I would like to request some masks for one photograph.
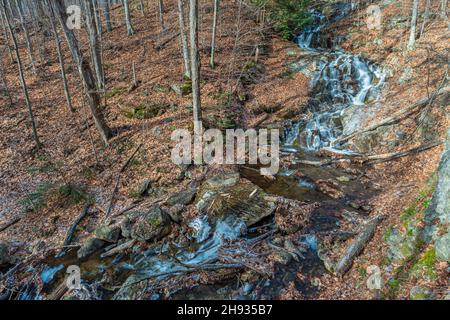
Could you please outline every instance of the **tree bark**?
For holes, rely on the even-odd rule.
[[[430,12],[431,0],[426,0],[426,6],[425,8],[424,17],[420,33],[420,37],[422,36],[425,30],[425,28],[430,16]]]
[[[95,19],[95,9],[93,3],[89,0],[84,0],[86,9],[86,22],[89,35],[89,39],[91,50],[93,63],[96,75],[97,87],[101,91],[104,87],[103,70],[100,39],[100,35],[96,32],[98,31],[97,25]]]
[[[107,125],[103,115],[100,109],[100,97],[97,91],[94,77],[90,66],[87,60],[83,56],[81,51],[78,45],[78,41],[73,31],[67,27],[66,23],[67,17],[64,7],[63,0],[54,0],[53,2],[55,6],[54,9],[64,33],[70,50],[74,61],[77,66],[80,76],[83,82],[84,87],[89,106],[96,126],[104,143],[108,146],[108,140],[112,137],[112,133],[110,129]]]
[[[198,0],[190,0],[190,12],[189,16],[190,24],[190,46],[191,68],[192,90],[194,130],[194,134],[201,134],[201,108],[200,85],[200,64],[199,59],[198,36]]]
[[[158,2],[159,16],[160,24],[163,32],[164,30],[165,32],[164,12],[164,5],[163,0],[159,0]]]
[[[25,100],[28,110],[31,126],[32,124],[32,131],[34,139],[36,144],[36,148],[40,149],[42,146],[37,132],[36,125],[32,108],[32,105],[30,100],[27,86],[24,74],[23,66],[21,60],[17,42],[16,37],[12,28],[8,12],[7,11],[6,1],[2,0],[3,13],[5,21],[11,37],[13,44],[14,49],[16,56],[19,72],[19,77],[20,81],[23,91]]]
[[[220,0],[214,0],[214,6],[213,21],[212,32],[211,47],[210,66],[213,70],[215,67],[215,52],[216,40],[217,20],[220,3]]]
[[[22,8],[19,3],[18,0],[15,0],[15,5],[19,16],[19,20],[21,25],[21,27],[24,33],[27,48],[30,62],[31,65],[34,73],[36,73],[36,66],[35,61],[33,55],[33,49],[29,33],[27,28],[26,25]]]
[[[128,0],[123,0],[123,7],[124,5],[126,24],[128,37],[134,34],[134,31],[132,26],[131,17],[130,13],[129,4]]]
[[[409,40],[407,47],[407,50],[410,51],[414,49],[416,37],[417,21],[418,17],[419,5],[419,0],[414,0],[413,5],[411,21],[410,35]]]
[[[50,13],[49,18],[53,33],[56,45],[57,53],[59,61],[61,74],[61,78],[63,83],[64,92],[68,108],[69,108],[70,112],[76,112],[72,104],[71,97],[66,76],[65,69],[64,57],[62,53],[61,45],[61,41],[56,27],[55,20],[55,16],[53,8],[50,4],[48,0],[46,0],[46,3],[49,8]]]
[[[111,18],[110,11],[110,7],[109,0],[102,0],[103,2],[103,8],[105,20],[106,26],[106,30],[107,32],[111,32],[112,31]]]
[[[184,67],[185,72],[184,76],[189,79],[191,78],[191,73],[189,59],[189,51],[186,31],[185,27],[184,14],[184,0],[178,0],[178,13],[179,17],[180,33],[182,45],[182,51],[183,55]]]

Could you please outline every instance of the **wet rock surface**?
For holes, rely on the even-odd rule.
[[[106,245],[106,242],[102,240],[94,238],[90,238],[85,242],[77,252],[77,256],[79,260],[84,260],[88,258],[93,254],[102,248]]]

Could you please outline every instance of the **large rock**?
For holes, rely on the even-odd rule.
[[[171,229],[171,223],[169,215],[164,211],[163,211],[159,205],[153,205],[149,210],[149,211],[142,215],[137,218],[136,222],[132,225],[130,234],[131,238],[140,241],[147,241],[158,240],[170,233]]]
[[[168,204],[172,206],[179,204],[183,205],[187,205],[191,204],[194,200],[196,194],[196,190],[194,189],[190,189],[192,190],[188,190],[176,193],[171,196],[170,197],[167,201]]]
[[[450,262],[450,232],[447,232],[446,234],[441,237],[437,240],[435,245],[436,257],[441,260],[443,261]]]
[[[118,241],[121,231],[120,226],[118,225],[100,225],[94,232],[94,234],[96,238],[104,241],[113,243]]]
[[[90,238],[85,242],[77,252],[77,256],[80,260],[84,260],[99,250],[104,246],[105,246],[106,242],[102,240],[94,238]]]
[[[8,264],[10,261],[8,246],[5,243],[1,242],[0,243],[0,267]]]
[[[276,206],[273,202],[266,200],[267,194],[259,187],[245,179],[240,179],[238,173],[233,173],[229,174],[222,174],[215,176],[204,182],[199,191],[196,204],[198,211],[206,214],[211,218],[221,218],[228,215],[234,215],[245,223],[247,227],[253,225],[258,222],[274,213]]]
[[[400,263],[404,262],[411,258],[414,254],[416,249],[417,239],[415,235],[408,236],[403,234],[397,229],[394,227],[387,238],[387,243],[389,247],[388,256],[393,262]]]

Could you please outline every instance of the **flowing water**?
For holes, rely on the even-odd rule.
[[[344,52],[339,46],[339,41],[333,41],[331,48],[323,47],[329,45],[329,41],[325,41],[322,32],[328,25],[341,19],[352,9],[350,4],[340,4],[336,15],[328,21],[320,12],[313,11],[314,27],[306,28],[295,40],[298,45],[306,51],[315,54],[320,53],[320,59],[316,64],[316,73],[311,82],[311,98],[308,107],[308,111],[311,115],[309,119],[297,123],[287,131],[286,146],[292,147],[296,142],[302,148],[308,150],[317,150],[327,148],[346,149],[332,143],[343,134],[348,134],[357,128],[359,118],[350,113],[348,122],[344,123],[343,118],[348,109],[356,106],[363,107],[368,103],[372,103],[378,100],[381,90],[385,83],[385,75],[382,69],[361,56]],[[354,113],[362,110],[357,108]]]
[[[309,118],[297,122],[286,131],[283,151],[293,153],[301,156],[323,148],[338,149],[342,152],[351,152],[343,147],[332,143],[341,135],[350,133],[357,125],[358,118],[351,119],[344,124],[342,120],[343,114],[353,107],[363,106],[377,100],[386,79],[382,69],[359,55],[347,53],[338,48],[339,41],[329,42],[323,35],[323,31],[328,25],[341,19],[352,9],[350,4],[338,5],[337,12],[333,18],[327,20],[320,12],[313,11],[314,26],[305,29],[295,40],[300,47],[319,58],[316,64],[316,73],[311,82],[311,98],[308,106]],[[82,276],[85,281],[94,283],[109,274],[121,284],[125,283],[121,290],[96,294],[102,298],[127,298],[126,286],[145,278],[163,279],[170,275],[181,273],[191,268],[217,262],[220,249],[224,242],[245,237],[250,238],[251,234],[243,221],[232,215],[212,221],[205,216],[200,216],[190,221],[189,226],[193,231],[189,239],[166,242],[153,246],[142,253],[138,252],[128,255],[105,259],[100,259],[98,255],[81,264]],[[267,280],[263,287],[268,298],[278,295],[277,289],[281,288],[294,279],[299,270],[314,277],[325,271],[323,265],[317,256],[317,232],[339,228],[339,217],[334,215],[337,209],[345,208],[351,199],[365,197],[362,186],[356,182],[345,185],[344,190],[348,196],[338,201],[332,201],[317,190],[314,181],[338,178],[343,173],[333,169],[325,170],[313,167],[301,170],[305,173],[304,178],[292,178],[295,169],[284,169],[275,181],[269,182],[251,172],[240,171],[247,178],[265,190],[268,194],[274,194],[297,200],[322,203],[313,217],[312,229],[300,240],[310,248],[303,263],[295,262],[283,267],[278,266],[275,279]],[[71,264],[78,264],[73,252],[62,258],[58,259],[50,258],[40,275],[47,291],[51,291],[55,287],[55,283],[63,278],[66,267]],[[211,298],[228,298],[232,285],[227,284],[222,286],[199,286],[195,289],[175,295],[171,298],[207,298],[210,292],[214,292]],[[264,298],[264,295],[252,296],[252,283],[246,283],[242,288],[242,296],[249,298]],[[21,297],[25,299],[39,299],[40,295]],[[313,290],[303,288],[303,293],[313,294]],[[217,294],[221,290],[225,293]]]

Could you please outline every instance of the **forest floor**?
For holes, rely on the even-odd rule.
[[[3,55],[8,84],[14,103],[10,106],[5,96],[0,96],[0,223],[21,216],[20,221],[0,233],[0,240],[10,241],[18,256],[36,255],[44,258],[48,250],[62,246],[68,229],[83,209],[85,199],[92,197],[96,201],[92,211],[79,227],[73,243],[81,243],[97,226],[108,210],[120,169],[138,146],[142,146],[122,176],[111,212],[118,212],[139,198],[139,187],[146,181],[150,182],[154,198],[185,189],[189,184],[201,182],[211,171],[232,170],[237,168],[190,168],[189,173],[171,162],[171,134],[174,129],[191,129],[191,95],[178,95],[170,88],[174,85],[183,86],[183,67],[179,36],[173,37],[178,32],[178,20],[175,1],[166,1],[165,31],[161,30],[156,11],[150,8],[144,17],[140,15],[136,1],[132,1],[135,35],[127,37],[120,7],[113,9],[113,32],[103,34],[103,57],[107,84],[105,113],[107,121],[116,134],[108,147],[103,146],[82,100],[82,90],[76,68],[68,67],[68,77],[76,113],[70,113],[66,105],[54,46],[48,39],[45,46],[34,45],[39,64],[37,77],[27,68],[26,77],[37,123],[37,130],[44,148],[35,150],[22,93],[17,74],[17,65],[11,63],[6,50]],[[234,124],[247,128],[256,124],[265,126],[296,118],[306,105],[309,95],[309,79],[302,73],[290,74],[288,66],[302,52],[294,43],[283,40],[258,23],[255,14],[245,6],[239,7],[235,1],[222,1],[218,36],[217,65],[214,71],[208,67],[212,2],[201,6],[200,38],[202,73],[201,85],[203,117],[206,126],[224,128]],[[370,124],[425,97],[438,88],[447,68],[449,31],[446,21],[434,20],[427,26],[414,51],[407,53],[405,49],[409,33],[408,23],[390,24],[394,20],[404,21],[409,15],[410,1],[398,1],[383,7],[383,30],[368,31],[364,23],[364,11],[357,12],[342,21],[330,33],[348,35],[342,46],[347,51],[363,54],[392,71],[382,98],[382,111],[375,114],[379,118],[366,120]],[[431,199],[430,183],[438,165],[442,148],[438,147],[424,152],[367,168],[364,176],[381,191],[369,201],[375,211],[386,216],[372,240],[343,279],[326,273],[317,284],[319,290],[318,299],[372,299],[375,295],[366,287],[367,267],[371,265],[385,266],[387,243],[383,240],[389,228],[402,226],[401,214],[424,193],[420,204]],[[434,120],[426,131],[412,135],[416,138],[399,146],[398,150],[408,149],[421,143],[422,136],[430,132],[442,139],[448,124],[442,109],[434,108],[431,113]],[[431,286],[446,286],[448,264],[438,263]],[[407,292],[419,280],[410,280],[395,298],[407,298]],[[140,85],[130,92],[133,62]],[[295,288],[289,287],[281,298],[301,298]],[[406,120],[402,127],[407,133],[415,130],[415,120]],[[79,33],[84,52],[88,54],[87,37]],[[25,46],[21,40],[21,56],[27,63]],[[261,49],[258,62],[254,63],[256,45]],[[64,44],[66,62],[70,61],[68,51]],[[235,18],[239,10],[242,14],[240,21]],[[401,76],[409,78],[399,84]],[[412,75],[404,75],[407,68]],[[384,152],[383,145],[376,152]]]

